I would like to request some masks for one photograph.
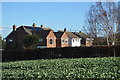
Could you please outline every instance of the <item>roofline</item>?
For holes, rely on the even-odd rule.
[[[46,40],[47,38],[51,31],[52,32],[53,32],[53,33],[55,37],[56,40],[57,38],[54,33],[53,31],[52,30],[48,30],[49,32],[47,36],[46,35]]]
[[[12,34],[13,31],[9,33],[5,38],[5,39],[9,37],[8,36]]]
[[[63,33],[61,37],[62,37],[65,33],[68,39],[69,39],[68,35],[64,32]]]

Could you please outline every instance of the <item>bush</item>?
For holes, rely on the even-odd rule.
[[[24,45],[26,49],[33,49],[37,47],[38,43],[38,36],[34,34],[35,35],[26,35],[23,40]]]

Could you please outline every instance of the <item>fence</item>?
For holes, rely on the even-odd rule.
[[[4,61],[9,60],[7,61],[12,60],[26,60],[41,59],[46,59],[61,58],[79,58],[83,57],[81,58],[92,57],[112,57],[114,56],[119,57],[120,55],[120,45],[118,46],[100,46],[84,47],[73,47],[57,48],[49,48],[29,50],[6,50],[2,51],[2,60]]]

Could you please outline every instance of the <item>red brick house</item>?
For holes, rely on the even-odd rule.
[[[52,30],[40,30],[42,31],[38,30],[37,31],[35,30],[31,32],[34,34],[37,34],[39,36],[38,47],[39,48],[47,48],[56,47],[56,37],[53,32]]]
[[[39,48],[44,48],[59,47],[78,47],[82,45],[91,46],[92,44],[93,39],[89,37],[85,34],[81,32],[67,32],[65,28],[64,31],[61,31],[55,32],[51,29],[49,28],[45,28],[42,24],[40,27],[36,27],[36,25],[34,22],[32,26],[21,26],[17,28],[15,27],[17,26],[13,25],[13,30],[6,38],[6,49],[10,49],[19,48],[17,49],[22,48],[24,48],[23,40],[26,35],[31,35],[35,34],[39,36],[38,47]]]
[[[64,32],[54,32],[55,35],[57,39],[56,40],[56,47],[68,47],[69,46],[68,39],[69,39],[66,33]]]
[[[20,48],[24,48],[23,39],[25,35],[31,35],[35,34],[39,36],[40,37],[39,40],[38,44],[38,48],[43,47],[49,47],[47,48],[52,47],[56,47],[56,37],[53,32],[52,29],[43,27],[43,25],[40,26],[42,27],[36,27],[36,26],[34,23],[33,26],[21,26],[17,28],[15,27],[17,26],[13,25],[13,30],[6,38],[6,49]]]
[[[48,48],[52,47],[56,47],[56,37],[53,32],[54,31],[50,31],[46,38],[47,42],[46,40],[47,44],[47,46]]]

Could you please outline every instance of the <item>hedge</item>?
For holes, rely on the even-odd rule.
[[[94,57],[112,57],[114,56],[119,57],[120,55],[120,45],[116,45],[118,46],[99,46],[83,47],[72,47],[56,48],[44,48],[29,50],[3,50],[2,53],[2,60],[4,61],[8,60],[6,61],[15,60],[27,60],[42,59],[46,59],[61,58],[79,58],[83,57],[81,58]]]

